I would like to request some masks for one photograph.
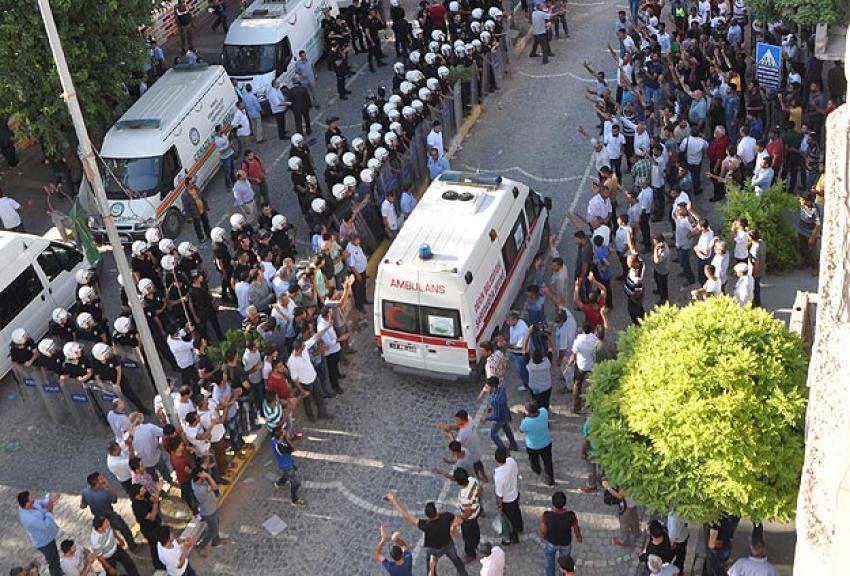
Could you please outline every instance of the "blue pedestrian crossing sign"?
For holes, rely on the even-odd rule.
[[[765,43],[758,42],[756,52],[756,77],[761,87],[775,90],[779,90],[781,70],[781,47]]]

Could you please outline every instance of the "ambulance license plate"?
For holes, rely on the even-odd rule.
[[[410,353],[416,353],[417,349],[415,344],[403,342],[389,341],[388,344],[389,349],[397,351],[405,352]]]

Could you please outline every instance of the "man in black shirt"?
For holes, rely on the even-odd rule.
[[[291,109],[294,115],[297,132],[303,134],[305,129],[308,136],[312,133],[311,124],[309,113],[312,103],[309,92],[305,86],[301,85],[301,80],[297,76],[293,78],[293,86],[289,90],[287,95],[288,99],[291,103]]]
[[[93,345],[92,352],[94,359],[92,366],[97,383],[110,382],[117,385],[120,389],[122,394],[134,404],[142,413],[146,415],[150,413],[143,402],[137,395],[132,386],[125,378],[123,372],[122,358],[114,354],[110,346],[102,343]]]
[[[740,521],[739,517],[729,515],[721,517],[717,522],[708,525],[708,536],[706,540],[708,572],[711,576],[726,576],[725,564],[731,558],[732,544],[734,534]]]
[[[55,343],[52,339],[44,338],[38,345],[39,356],[36,362],[42,369],[60,377],[64,376],[65,372],[62,359],[56,348]]]
[[[566,508],[566,495],[560,491],[556,491],[552,497],[552,508],[543,513],[539,531],[540,536],[545,542],[544,552],[546,565],[545,574],[555,574],[555,564],[558,559],[571,556],[571,546],[573,532],[578,543],[582,543],[582,536],[576,514]]]
[[[658,520],[652,520],[649,524],[649,538],[645,545],[639,558],[642,565],[646,565],[649,555],[655,555],[661,558],[663,562],[668,563],[673,561],[675,555],[671,545],[669,537],[663,525]]]
[[[209,340],[209,334],[207,330],[207,322],[211,325],[219,342],[223,339],[223,333],[218,319],[217,312],[212,296],[204,285],[204,278],[201,276],[197,276],[192,279],[192,286],[189,291],[189,299],[191,308],[197,321],[195,326],[205,339]]]
[[[65,372],[70,378],[75,378],[81,383],[86,382],[92,378],[94,374],[90,364],[90,360],[83,355],[83,346],[76,342],[66,343],[63,349],[63,353],[65,357],[65,362],[63,366]]]
[[[32,367],[38,356],[38,352],[34,341],[27,333],[24,329],[18,328],[13,331],[12,336],[12,342],[10,346],[10,357],[13,364],[26,368]]]
[[[130,490],[130,495],[132,503],[132,509],[136,520],[139,524],[140,530],[149,544],[153,565],[156,570],[164,570],[165,566],[159,559],[157,548],[157,535],[162,525],[162,518],[160,512],[160,500],[159,495],[151,494],[140,484],[133,484]]]
[[[424,544],[426,556],[426,565],[430,565],[430,559],[433,555],[438,561],[441,556],[446,556],[450,559],[459,575],[468,576],[464,563],[458,555],[453,539],[461,524],[461,519],[448,512],[438,513],[434,502],[428,502],[425,507],[426,519],[416,519],[397,498],[396,491],[392,490],[387,494],[387,498],[406,521],[425,533]]]

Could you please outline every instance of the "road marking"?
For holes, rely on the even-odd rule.
[[[589,176],[593,163],[593,157],[591,157],[582,176],[578,187],[569,207],[568,212],[574,211]],[[559,229],[556,241],[556,246],[559,246],[562,240],[564,234],[569,223],[569,219],[565,216]]]
[[[462,164],[463,167],[474,172],[498,173],[512,171],[518,171],[527,177],[540,182],[553,183],[561,183],[570,181],[579,180],[582,176],[573,176],[557,178],[550,178],[536,175],[525,170],[519,166],[515,166],[498,169],[487,169],[471,166],[467,164]]]
[[[594,78],[590,78],[582,76],[579,76],[571,72],[567,72],[550,74],[533,74],[526,72],[523,70],[519,70],[516,74],[535,79],[554,79],[566,77],[570,77],[574,79],[582,82],[595,84],[598,81]],[[606,80],[606,84],[610,81]]]
[[[354,494],[340,481],[325,482],[311,481],[309,480],[304,482],[304,486],[311,489],[330,490],[338,490],[350,502],[358,507],[379,515],[390,517],[400,517],[400,515],[396,510],[378,506],[373,504]]]
[[[450,488],[454,485],[454,481],[446,479],[440,492],[436,502],[446,502]],[[424,545],[425,534],[423,533],[413,550],[413,564],[418,566],[418,559]],[[477,411],[472,422],[479,422],[484,414],[488,404],[487,402],[482,402]]]

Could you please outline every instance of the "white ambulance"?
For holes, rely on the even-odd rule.
[[[518,294],[522,291],[527,273],[537,253],[546,248],[549,234],[548,217],[552,202],[522,183],[498,177],[485,177],[461,172],[445,172],[429,186],[415,210],[404,224],[379,266],[375,282],[374,307],[375,338],[384,361],[398,371],[451,380],[468,378],[478,372],[478,343],[494,338]]]
[[[339,13],[336,0],[297,0],[290,5],[284,0],[256,0],[230,25],[224,43],[222,61],[229,75],[235,80],[240,91],[249,83],[260,101],[267,101],[267,91],[275,80],[289,85],[295,70],[294,63],[300,51],[305,49],[309,62],[315,63],[322,54],[322,36],[321,23],[323,10],[329,8],[334,16]]]
[[[160,225],[166,237],[177,238],[183,219],[180,199],[184,186],[178,175],[191,174],[201,189],[209,182],[221,165],[214,145],[215,125],[228,126],[236,108],[237,96],[224,67],[201,64],[174,66],[152,85],[127,111],[106,134],[100,152],[103,161],[100,166],[111,214],[124,241],[142,237],[147,227]],[[84,181],[82,198],[89,213],[97,215],[88,185]],[[97,216],[91,216],[89,224],[97,238],[105,236],[102,224]],[[231,141],[238,153],[238,141],[231,131]]]

